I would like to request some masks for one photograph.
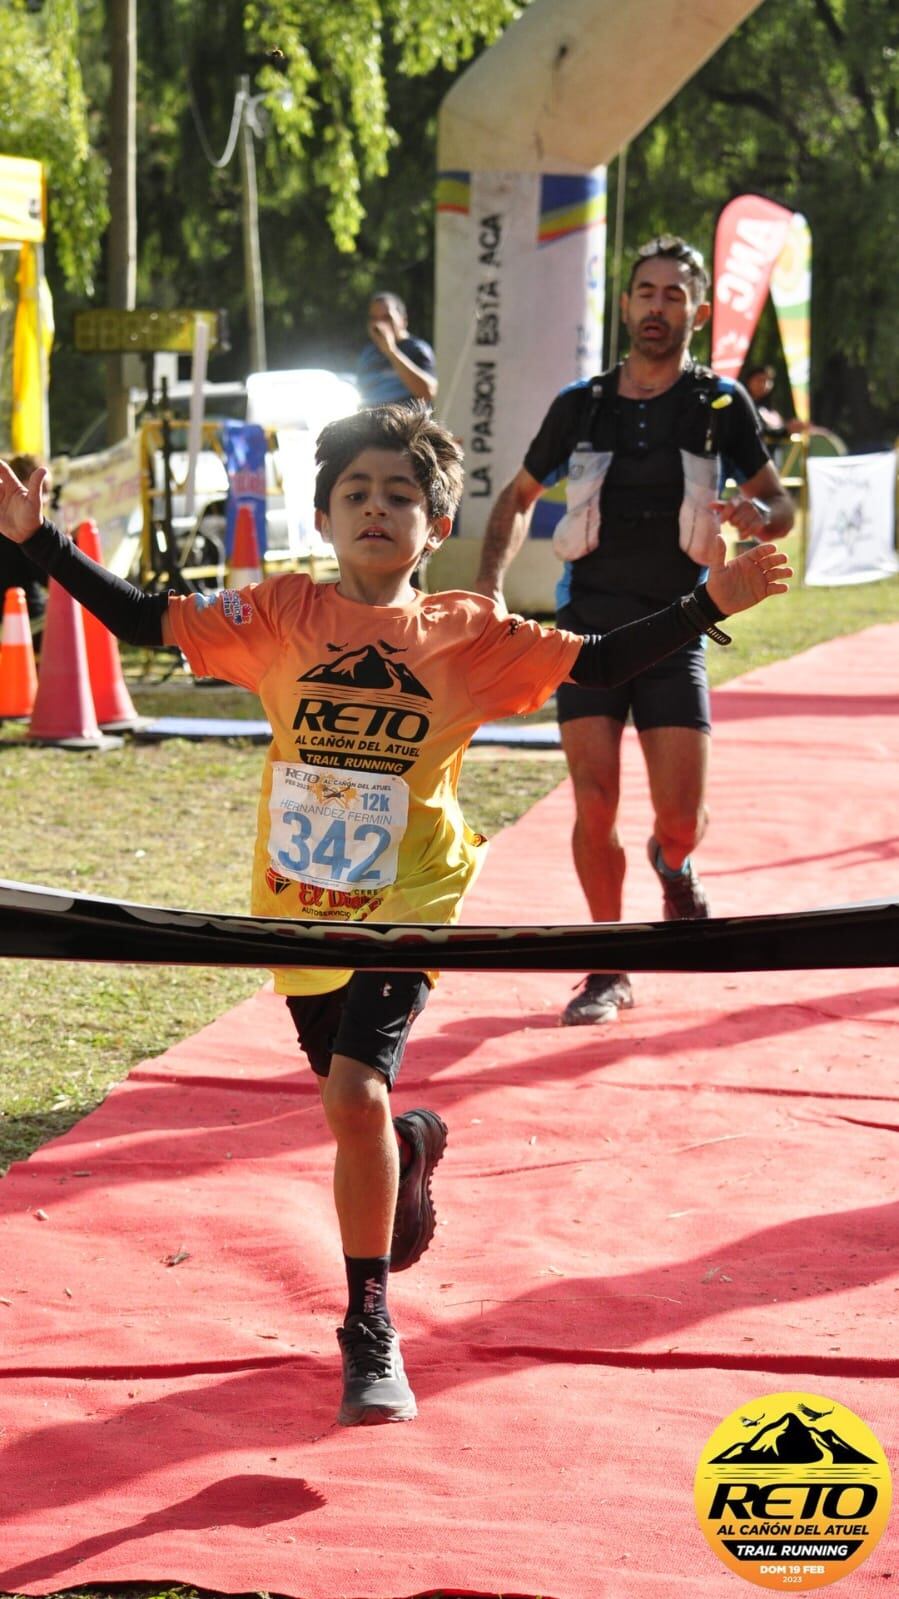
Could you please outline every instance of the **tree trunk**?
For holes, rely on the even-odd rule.
[[[135,307],[137,244],[136,169],[136,103],[137,35],[136,0],[108,0],[108,34],[111,69],[111,88],[109,114],[110,171],[110,223],[108,235],[108,303],[111,308],[129,310]],[[130,404],[123,355],[109,356],[107,366],[107,440],[111,444],[134,432],[133,408]]]
[[[250,371],[265,371],[267,367],[263,290],[259,232],[257,182],[252,111],[250,104],[250,77],[245,75],[240,78],[238,91],[242,98],[240,141],[240,156],[245,287],[250,340]]]

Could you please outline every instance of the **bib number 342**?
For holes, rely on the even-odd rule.
[[[370,773],[322,770],[306,766],[275,762],[270,807],[269,855],[276,869],[295,880],[326,887],[382,888],[396,879],[399,847],[408,818],[408,788],[401,778]]]

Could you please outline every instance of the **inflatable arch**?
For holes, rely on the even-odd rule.
[[[428,580],[438,588],[470,585],[490,505],[505,481],[517,470],[529,441],[555,392],[601,367],[606,227],[606,162],[642,130],[761,0],[571,0],[533,0],[517,22],[459,78],[442,103],[438,132],[436,271],[436,343],[440,386],[438,413],[465,444],[468,480],[456,533],[431,563]],[[532,535],[509,573],[509,605],[530,611],[549,609],[559,568],[547,538],[554,517],[545,497],[536,508]]]

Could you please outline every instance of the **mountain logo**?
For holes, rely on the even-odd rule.
[[[379,640],[375,643],[350,650],[343,645],[329,644],[325,647],[337,658],[318,664],[304,674],[296,681],[359,690],[389,690],[420,699],[432,699],[429,692],[399,657],[406,652]]]
[[[712,1459],[711,1463],[728,1462],[762,1462],[786,1465],[821,1463],[874,1464],[873,1460],[840,1437],[830,1428],[824,1430],[808,1425],[790,1411],[760,1429],[751,1440],[735,1442]],[[807,1406],[798,1407],[808,1414]]]
[[[701,1453],[694,1484],[695,1507],[700,1529],[720,1562],[759,1587],[800,1591],[830,1584],[858,1567],[871,1553],[886,1527],[891,1501],[890,1471],[880,1441],[862,1419],[836,1401],[813,1394],[788,1392],[748,1399],[716,1428]]]

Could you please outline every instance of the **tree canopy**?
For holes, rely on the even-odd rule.
[[[238,157],[219,165],[230,144],[236,88],[243,74],[251,78],[259,181],[258,185],[269,358],[273,365],[348,363],[359,340],[362,308],[374,284],[389,277],[421,324],[430,320],[432,292],[434,131],[437,106],[461,64],[495,38],[528,1],[506,0],[343,0],[138,0],[138,84],[139,304],[228,307],[234,339],[230,368],[235,375],[246,371],[247,343],[241,244],[241,193]],[[102,409],[102,374],[66,347],[67,312],[75,300],[58,273],[53,283],[59,314],[51,407],[57,433],[68,442],[79,432],[86,391]],[[105,114],[109,84],[104,44],[105,0],[80,0],[82,69],[97,122],[94,141],[101,155],[106,147]],[[65,389],[77,370],[77,405]],[[102,268],[96,303],[104,303]]]
[[[437,110],[457,71],[517,16],[523,0],[210,0],[139,0],[139,301],[143,304],[228,307],[235,339],[229,370],[244,371],[246,344],[238,162],[219,164],[229,142],[238,80],[248,74],[258,123],[259,200],[269,357],[272,365],[349,364],[360,339],[364,302],[375,287],[395,288],[407,301],[416,330],[429,333],[433,295],[433,196]],[[899,394],[887,331],[899,321],[899,285],[889,255],[897,218],[897,28],[892,0],[766,0],[634,142],[629,152],[625,220],[626,252],[655,231],[680,231],[710,254],[717,212],[735,194],[755,189],[807,215],[813,236],[813,414],[854,440],[886,439],[899,428]],[[97,282],[95,303],[106,303],[101,244],[107,224],[104,176],[108,74],[104,44],[105,0],[5,0],[0,50],[0,150],[46,160],[51,200],[50,270],[59,328],[51,406],[65,436],[73,436],[72,375],[80,409],[92,387],[102,408],[98,367],[72,355],[66,314]],[[775,323],[763,316],[755,353],[766,359],[778,355]]]
[[[103,164],[94,143],[98,136],[97,120],[87,101],[79,58],[79,16],[77,0],[45,0],[41,11],[23,0],[4,0],[3,24],[0,35],[0,153],[43,161],[49,193],[49,215],[60,272],[66,284],[84,294],[91,293],[103,232],[108,222]]]
[[[758,192],[804,214],[810,222],[813,250],[813,414],[817,420],[864,441],[899,429],[899,398],[892,330],[899,326],[899,282],[890,262],[899,214],[899,26],[893,0],[779,0],[754,12],[632,146],[627,172],[627,243],[631,246],[655,232],[675,228],[710,253],[718,210],[737,193]],[[759,329],[759,356],[777,356],[777,333],[770,315]]]
[[[244,8],[244,35],[249,54],[265,51],[267,63],[258,74],[259,90],[268,94],[274,128],[282,136],[284,152],[300,163],[307,158],[315,181],[329,192],[328,219],[339,249],[352,250],[366,212],[359,195],[364,179],[384,178],[399,135],[390,120],[390,91],[385,75],[385,54],[390,51],[393,78],[423,77],[438,70],[452,74],[483,44],[492,42],[528,1],[498,0],[429,0],[347,0],[341,5],[322,5],[319,0],[248,0]]]

